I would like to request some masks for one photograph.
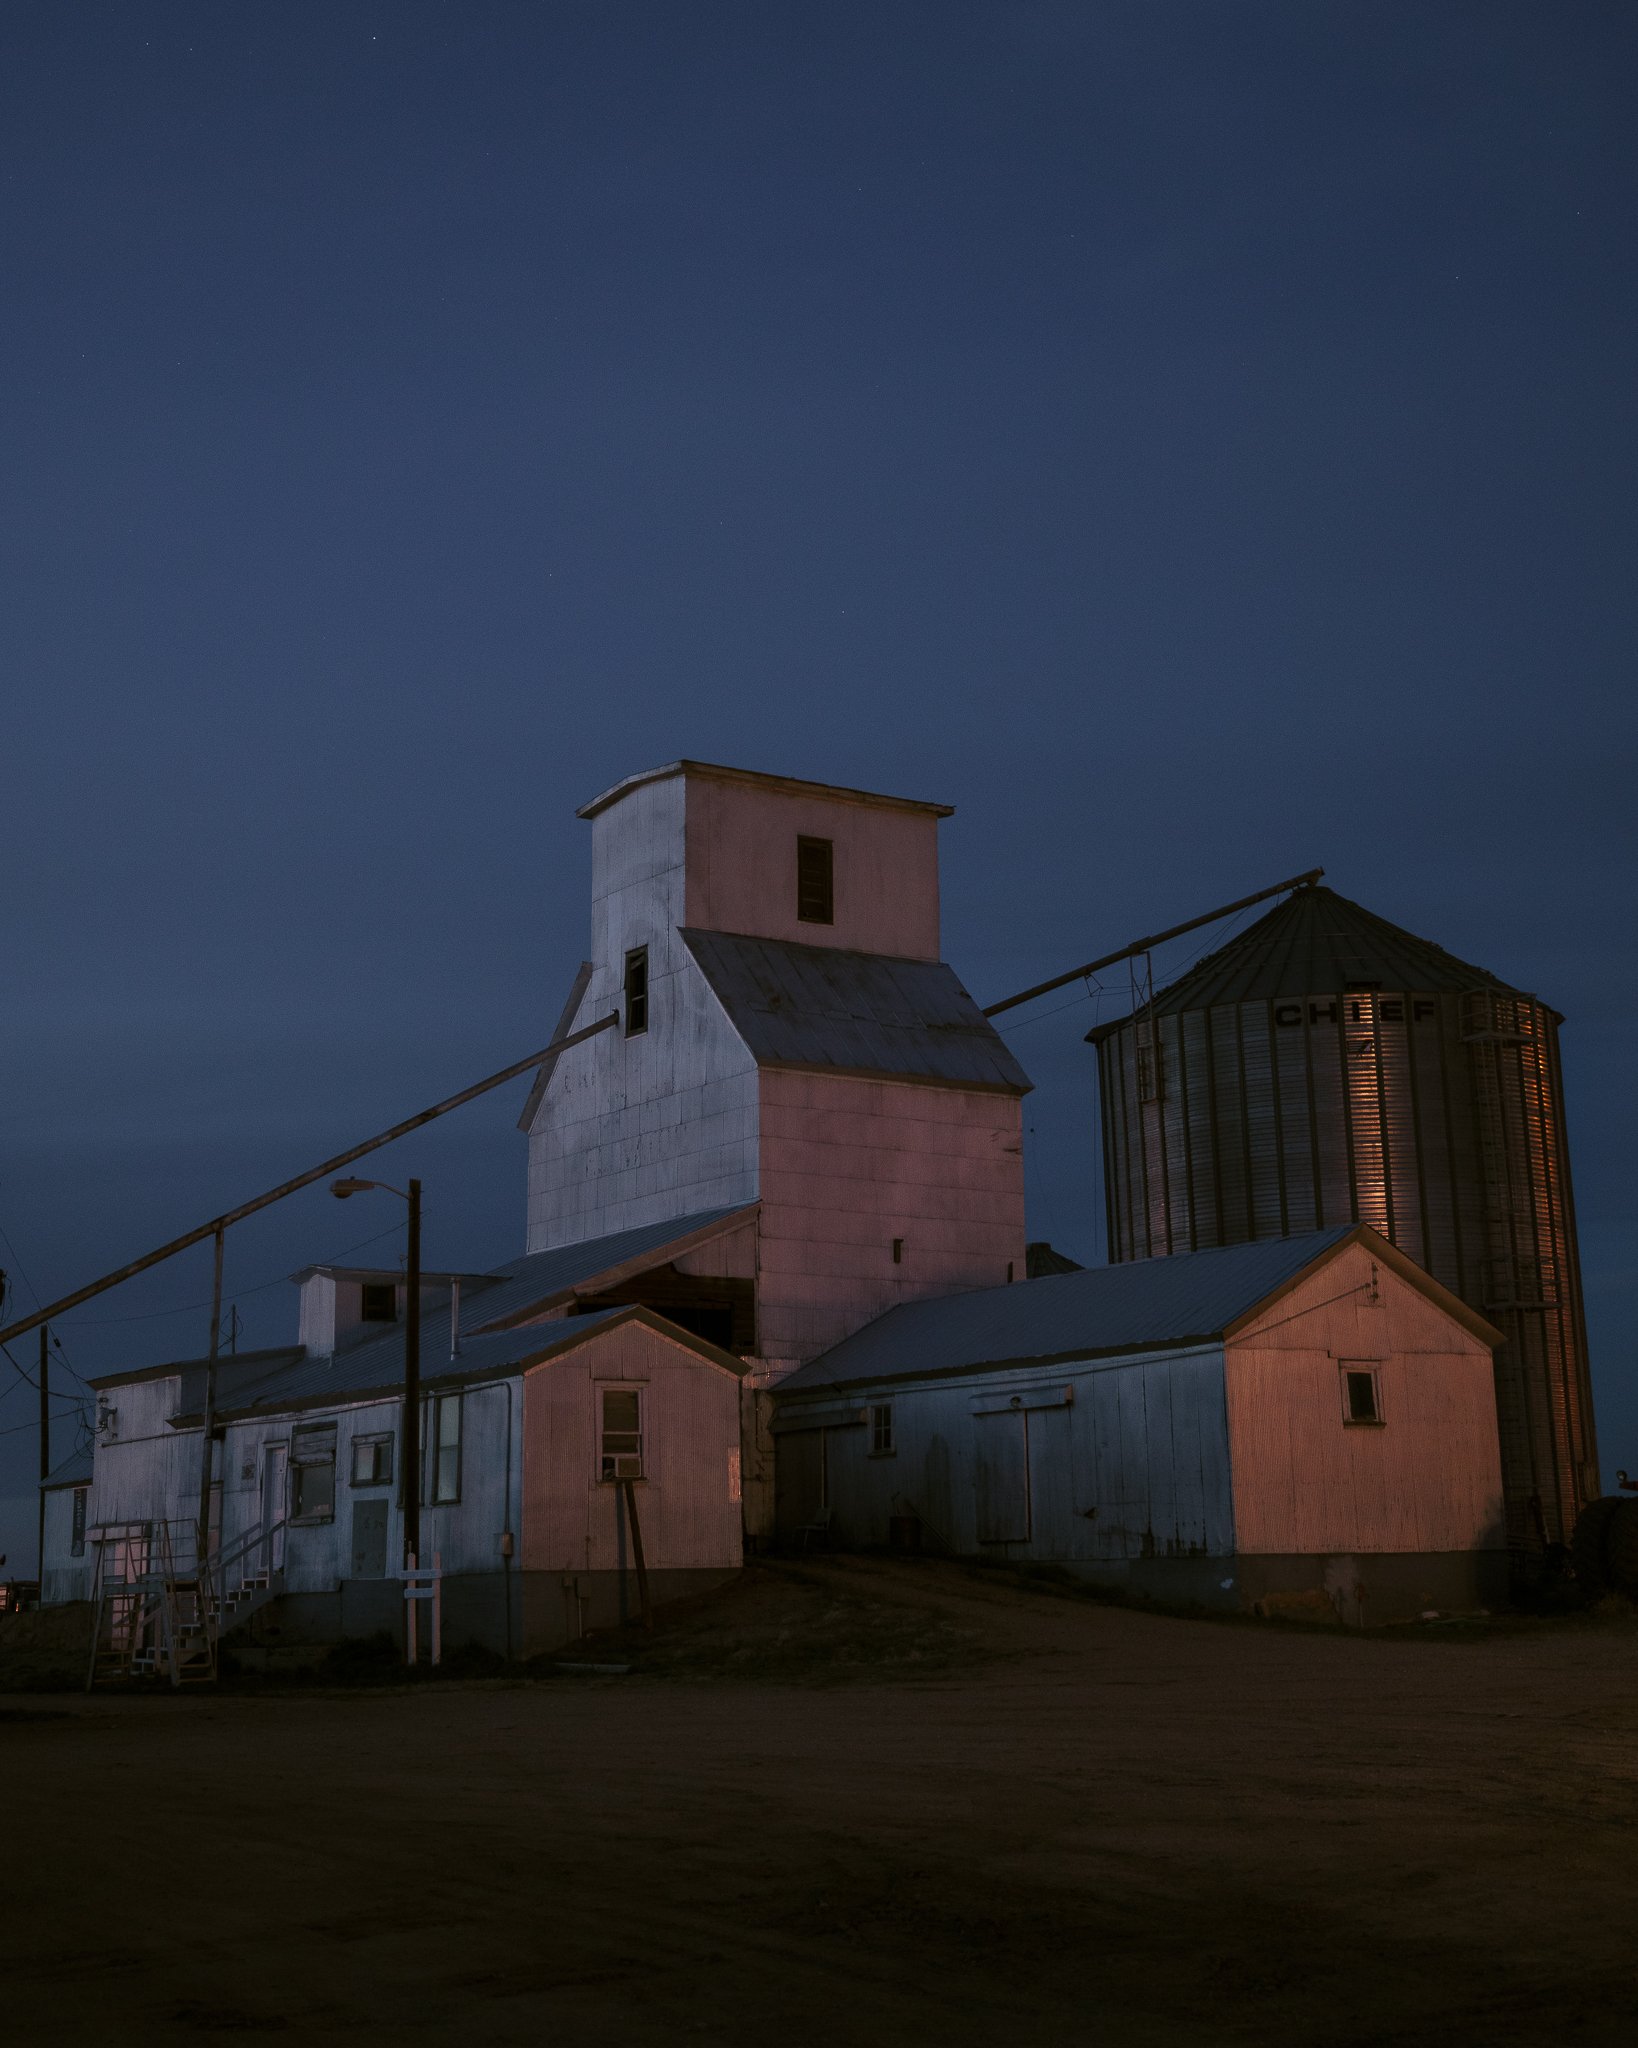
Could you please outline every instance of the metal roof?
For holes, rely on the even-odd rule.
[[[1033,1084],[947,964],[685,928],[682,935],[738,1034],[761,1066],[830,1070],[886,1078],[909,1078],[971,1088],[1027,1092]]]
[[[577,810],[577,817],[590,820],[636,788],[649,783],[689,774],[769,788],[788,795],[814,797],[911,811],[942,818],[954,814],[952,806],[864,791],[856,788],[770,774],[683,758],[660,767],[630,774]]]
[[[402,1326],[386,1336],[336,1355],[303,1356],[297,1363],[273,1371],[225,1398],[219,1392],[217,1414],[227,1416],[350,1400],[402,1390],[406,1374]],[[427,1386],[502,1372],[571,1339],[578,1339],[624,1309],[610,1309],[462,1338],[460,1353],[451,1356],[447,1349],[447,1332],[433,1319],[423,1319],[420,1379]]]
[[[1159,1015],[1270,998],[1344,992],[1351,984],[1373,984],[1395,992],[1462,993],[1478,989],[1518,993],[1494,975],[1397,926],[1322,885],[1301,888],[1158,994],[1152,1006]],[[1123,1017],[1096,1028],[1087,1038],[1095,1043],[1129,1021]]]
[[[93,1476],[93,1448],[89,1444],[71,1453],[38,1484],[42,1490],[89,1485]]]
[[[423,1310],[421,1329],[421,1375],[428,1383],[501,1371],[543,1349],[591,1329],[601,1317],[626,1311],[613,1309],[544,1324],[521,1319],[571,1300],[576,1290],[626,1267],[660,1262],[658,1257],[720,1233],[718,1229],[754,1214],[753,1206],[707,1211],[528,1255],[496,1270],[490,1284],[461,1296],[459,1354],[448,1353],[448,1317]],[[217,1411],[226,1414],[354,1396],[403,1385],[405,1332],[401,1324],[386,1328],[381,1335],[337,1353],[310,1355],[298,1348],[262,1360],[259,1371],[218,1380]],[[181,1413],[197,1414],[203,1399],[203,1365],[195,1362],[185,1372]],[[223,1359],[219,1369],[245,1362]]]
[[[493,1283],[462,1297],[461,1328],[477,1331],[493,1327],[532,1309],[550,1306],[597,1279],[636,1262],[660,1263],[659,1254],[683,1248],[683,1240],[698,1241],[721,1234],[724,1228],[754,1215],[754,1203],[698,1212],[523,1256],[494,1272]]]
[[[895,1307],[776,1385],[775,1395],[820,1393],[844,1386],[1215,1341],[1242,1316],[1361,1231],[1361,1225],[1349,1225],[1318,1233],[1083,1270]]]
[[[84,1384],[98,1390],[146,1382],[197,1371],[202,1373],[209,1362],[205,1357],[195,1357],[144,1367],[118,1370],[89,1378]],[[264,1347],[254,1351],[221,1353],[218,1359],[219,1370],[247,1372],[253,1377],[282,1362],[304,1356],[301,1346]]]

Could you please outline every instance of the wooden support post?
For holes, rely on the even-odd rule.
[[[49,1343],[48,1326],[40,1325],[39,1357],[39,1460],[41,1485],[38,1497],[38,1550],[36,1603],[43,1606],[46,1496],[44,1487],[50,1473],[49,1388]]]
[[[441,1553],[435,1550],[431,1597],[431,1664],[436,1667],[441,1663],[442,1610],[441,1582],[442,1578]]]
[[[620,1481],[631,1535],[633,1556],[638,1585],[641,1619],[645,1629],[651,1630],[653,1625],[652,1610],[639,1520],[637,1511],[634,1482],[628,1479]]]

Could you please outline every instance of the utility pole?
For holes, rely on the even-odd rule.
[[[420,1527],[419,1508],[420,1480],[419,1439],[420,1370],[421,1181],[412,1177],[408,1183],[408,1209],[405,1350],[405,1381],[403,1437],[404,1508],[403,1517],[405,1565],[413,1569],[419,1561]]]
[[[40,1328],[39,1359],[39,1456],[41,1485],[38,1506],[38,1562],[37,1566],[38,1598],[43,1601],[46,1497],[45,1484],[51,1469],[49,1442],[49,1348],[48,1325],[42,1324]]]
[[[196,1577],[202,1582],[206,1571],[209,1548],[210,1498],[213,1470],[213,1437],[215,1426],[217,1363],[219,1347],[224,1249],[224,1229],[218,1226],[214,1238],[213,1291],[203,1405],[202,1440],[196,1549]]]

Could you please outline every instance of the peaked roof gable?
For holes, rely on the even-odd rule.
[[[1213,1343],[1232,1335],[1350,1244],[1359,1243],[1489,1344],[1500,1334],[1367,1226],[1353,1225],[1300,1236],[1088,1269],[897,1306],[776,1385],[775,1397],[819,1395],[841,1387]]]

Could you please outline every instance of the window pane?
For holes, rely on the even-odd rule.
[[[361,1317],[363,1321],[392,1322],[397,1321],[396,1288],[392,1282],[383,1283],[365,1282],[361,1289]]]
[[[294,1469],[294,1512],[299,1517],[328,1517],[334,1513],[334,1464],[297,1465]]]
[[[1346,1374],[1349,1418],[1354,1421],[1370,1421],[1378,1418],[1374,1374],[1364,1371],[1351,1371]]]
[[[604,1433],[617,1432],[635,1433],[640,1427],[640,1397],[636,1390],[604,1389],[602,1397]]]
[[[646,947],[631,951],[626,955],[624,985],[625,1007],[625,1035],[637,1035],[647,1030],[648,980],[648,958]]]

